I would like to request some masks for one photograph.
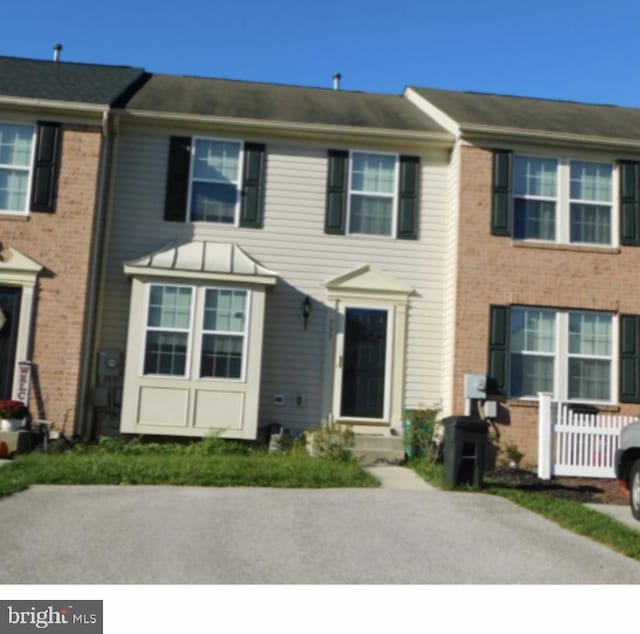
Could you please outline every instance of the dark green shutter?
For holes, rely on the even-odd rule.
[[[620,361],[619,392],[620,402],[640,403],[640,316],[632,315],[620,315]]]
[[[509,343],[510,321],[510,308],[506,306],[490,306],[490,317],[488,363],[488,373],[489,382],[488,389],[489,393],[506,395],[509,369]]]
[[[250,228],[261,228],[262,224],[264,201],[265,164],[266,148],[265,144],[250,143],[246,142],[244,148],[244,162],[240,221],[240,226]]]
[[[348,184],[348,152],[341,150],[328,150],[328,167],[326,213],[325,222],[325,232],[331,234],[344,234],[346,227],[346,215]]]
[[[30,210],[36,212],[55,212],[57,181],[61,141],[61,128],[59,123],[39,122],[38,126],[32,184],[32,188]]]
[[[640,195],[638,163],[631,161],[622,161],[619,163],[620,171],[620,244],[630,246],[640,246]]]
[[[418,157],[406,156],[400,156],[400,177],[398,217],[397,238],[402,239],[417,239],[418,235],[418,211],[419,173],[420,161]]]
[[[512,178],[512,168],[513,156],[511,151],[501,150],[494,150],[493,155],[492,196],[491,227],[491,233],[494,235],[505,236],[511,236],[512,212],[512,190],[511,186]]]
[[[164,219],[168,221],[187,221],[187,203],[189,184],[189,175],[191,151],[191,137],[170,137],[169,156],[166,187]]]

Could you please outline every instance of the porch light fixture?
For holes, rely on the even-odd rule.
[[[301,305],[301,315],[303,319],[304,325],[304,329],[306,330],[312,307],[311,298],[307,295],[303,301]]]

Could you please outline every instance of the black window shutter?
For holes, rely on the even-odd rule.
[[[620,161],[619,165],[620,175],[620,244],[630,246],[640,246],[640,195],[638,163],[633,161]]]
[[[511,236],[512,211],[512,191],[511,187],[512,175],[512,167],[513,155],[511,151],[503,150],[494,150],[493,155],[492,194],[491,231],[492,235],[505,236]]]
[[[59,123],[45,122],[38,122],[36,147],[32,183],[32,188],[30,210],[36,212],[55,212],[57,186],[61,141],[61,128]]]
[[[325,226],[325,232],[331,234],[344,234],[346,227],[346,215],[348,184],[348,152],[341,150],[328,150],[328,169],[327,192]]]
[[[246,142],[244,146],[244,161],[240,223],[240,227],[261,228],[263,221],[263,214],[265,185],[265,164],[266,148],[265,144],[251,143]]]
[[[398,217],[397,238],[402,239],[417,239],[418,235],[419,171],[420,165],[420,161],[418,157],[406,156],[400,156],[400,177]]]
[[[640,403],[640,316],[632,315],[620,315],[620,361],[619,384],[619,397],[621,402]]]
[[[170,139],[169,156],[166,187],[164,219],[168,221],[187,221],[187,203],[189,183],[189,175],[191,151],[191,138],[172,136]]]
[[[510,308],[506,306],[490,306],[489,350],[488,355],[488,393],[506,395],[509,369],[509,343],[510,321]]]

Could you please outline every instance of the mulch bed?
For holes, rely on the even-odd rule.
[[[539,479],[536,474],[530,471],[519,469],[499,469],[485,473],[486,475],[506,487],[545,494],[582,503],[594,503],[628,505],[628,496],[623,494],[616,479],[585,478],[575,477],[555,477],[548,481]]]

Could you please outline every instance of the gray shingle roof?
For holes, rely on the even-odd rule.
[[[15,97],[91,104],[108,105],[114,104],[123,93],[143,77],[143,69],[131,67],[84,64],[4,57],[0,56],[0,97]]]
[[[346,126],[395,130],[444,133],[444,129],[428,118],[402,96],[355,92],[228,80],[154,74],[128,103],[128,108],[164,113],[226,117],[308,124]]]
[[[470,126],[491,126],[523,130],[606,138],[634,141],[640,140],[640,109],[605,105],[600,105],[572,102],[468,92],[459,92],[426,88],[410,87],[417,93],[457,122],[463,128]]]

